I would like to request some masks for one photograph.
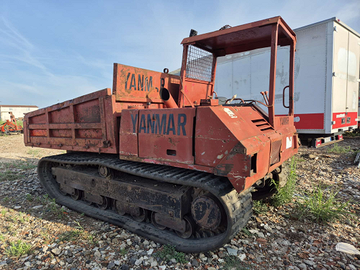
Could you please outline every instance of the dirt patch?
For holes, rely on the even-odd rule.
[[[29,160],[37,160],[43,156],[60,154],[66,152],[63,151],[33,147],[25,147],[24,142],[24,134],[18,134],[15,135],[0,136],[0,162],[8,162],[20,160],[26,161]]]

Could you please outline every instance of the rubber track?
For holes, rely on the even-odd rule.
[[[120,160],[117,156],[113,155],[81,153],[72,153],[67,154],[45,157],[39,161],[38,172],[40,181],[51,197],[55,198],[56,202],[77,211],[122,227],[142,236],[163,244],[172,244],[178,251],[189,252],[203,252],[221,247],[226,243],[242,228],[246,225],[252,214],[252,205],[251,192],[248,190],[239,194],[234,190],[229,181],[225,178],[202,172],[166,166]],[[90,206],[82,201],[75,201],[68,196],[63,195],[58,191],[58,186],[52,176],[51,171],[51,167],[53,163],[90,166],[89,165],[105,166],[110,168],[137,176],[170,183],[196,187],[209,191],[217,197],[222,204],[227,215],[227,230],[220,234],[210,237],[198,239],[183,239],[179,237],[171,231],[157,229],[150,223],[145,222],[141,223],[134,221],[131,217],[118,215],[112,210],[102,210],[96,207]]]

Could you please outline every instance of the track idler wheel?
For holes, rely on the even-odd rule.
[[[212,230],[216,230],[220,224],[222,219],[222,213],[221,208],[218,202],[210,195],[205,195],[197,197],[193,200],[191,207],[191,214],[197,225],[204,229]]]

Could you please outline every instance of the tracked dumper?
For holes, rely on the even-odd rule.
[[[200,252],[217,248],[229,241],[250,219],[252,212],[252,197],[262,197],[271,194],[271,178],[283,185],[286,175],[283,164],[297,152],[298,141],[293,121],[294,58],[296,38],[294,33],[280,17],[269,19],[199,35],[192,31],[190,37],[183,40],[183,55],[180,76],[171,75],[166,68],[162,73],[118,64],[114,64],[113,90],[105,89],[29,113],[24,118],[24,139],[27,146],[67,150],[66,154],[46,157],[39,160],[38,169],[39,179],[48,193],[58,203],[85,214],[123,227],[133,232],[158,242],[174,245],[178,250],[188,252]],[[271,46],[269,61],[269,73],[258,79],[269,81],[269,89],[260,89],[264,101],[248,100],[234,97],[222,102],[213,91],[217,57]],[[283,105],[289,110],[287,115],[275,115],[275,104],[276,58],[278,46],[289,46],[289,83],[283,94]]]

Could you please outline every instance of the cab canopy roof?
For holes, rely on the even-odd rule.
[[[273,31],[272,27],[278,25],[278,45],[285,46],[295,44],[296,36],[292,29],[288,26],[282,18],[280,16],[263,20],[234,27],[229,28],[195,36],[183,39],[181,44],[186,45],[192,45],[210,52],[217,56],[222,56],[230,54],[242,52],[260,48],[269,47],[271,46],[271,36]]]

